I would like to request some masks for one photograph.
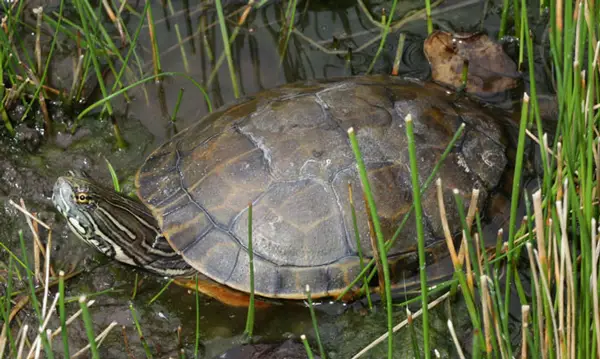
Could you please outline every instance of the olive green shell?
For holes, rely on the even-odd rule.
[[[249,292],[248,223],[248,205],[253,204],[252,230],[256,294],[267,297],[301,299],[308,283],[315,297],[336,295],[354,279],[360,268],[350,203],[348,184],[352,185],[362,252],[369,258],[372,254],[362,189],[347,132],[350,127],[355,128],[386,239],[391,238],[399,222],[413,203],[405,118],[410,113],[413,119],[420,182],[425,182],[461,123],[466,125],[464,133],[440,168],[451,231],[460,229],[451,189],[460,189],[467,204],[473,187],[480,189],[479,206],[483,205],[490,190],[496,187],[507,163],[501,125],[479,106],[466,100],[455,101],[456,96],[433,84],[404,79],[372,76],[289,85],[266,91],[212,113],[177,135],[153,152],[141,167],[136,181],[141,200],[150,208],[171,245],[197,270],[215,281],[244,292]],[[397,282],[418,273],[414,213],[388,254],[392,274]],[[422,197],[426,244],[437,244],[444,237],[433,183]]]

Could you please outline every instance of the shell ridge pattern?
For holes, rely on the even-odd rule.
[[[231,265],[231,270],[229,274],[225,280],[224,279],[223,283],[228,283],[230,280],[238,264],[241,248],[238,248],[238,251],[235,257],[235,262],[234,260],[232,267]],[[246,251],[244,252],[247,252],[247,248]]]
[[[465,130],[460,140],[460,145],[455,145],[453,152],[456,150],[459,156],[461,164],[465,167],[472,178],[476,179],[476,183],[480,186],[485,188],[487,182],[480,174],[480,172],[471,168],[468,163],[467,157],[464,152],[466,142],[467,142],[467,136],[472,131],[477,132],[479,136],[484,137],[505,150],[506,146],[498,141],[499,140],[489,135],[487,131],[481,130],[478,128],[477,124],[473,124],[465,120],[460,109],[452,101],[451,105],[457,113],[461,122],[465,125]],[[482,153],[482,159],[486,165],[491,167],[491,164],[486,161],[486,153]],[[506,129],[498,124],[498,130],[502,132]]]
[[[328,266],[337,262],[341,259],[354,256],[351,250],[347,256],[317,265],[313,264],[307,265],[290,265],[277,263],[254,251],[254,257],[259,258],[271,264],[282,267],[291,268],[315,268],[324,266]],[[242,242],[234,232],[233,229],[247,210],[247,208],[239,212],[233,219],[229,225],[229,228],[225,232],[229,234],[238,244],[242,249],[248,250],[247,246]],[[286,183],[294,184],[308,180],[314,180],[316,178],[308,177],[297,180],[279,181],[273,183],[260,195],[252,201],[253,208],[264,196],[268,194],[271,189],[278,185]],[[342,226],[345,232],[347,232],[346,226]],[[346,234],[346,242],[348,241],[348,237]],[[335,191],[333,188],[332,191],[335,195]],[[350,251],[352,247],[348,247]],[[322,180],[317,182],[322,183]]]
[[[503,147],[505,146],[495,138],[489,135],[487,131],[479,130],[477,125],[470,122],[466,120],[462,114],[464,111],[461,110],[459,106],[456,105],[454,101],[450,101],[449,103],[457,114],[460,120],[465,126],[465,130],[470,129],[476,131],[483,137],[487,138],[493,142]],[[463,136],[463,142],[466,135],[466,130]],[[497,127],[502,127],[501,125]]]
[[[165,203],[170,202],[174,202],[178,200],[180,198],[186,194],[184,193],[179,193],[183,191],[184,190],[180,187],[175,191],[167,196],[166,196],[161,200],[157,202],[153,206],[156,208],[162,208]],[[163,216],[167,216],[171,214],[173,212],[178,210],[182,207],[186,205],[187,204],[183,204],[182,206],[175,207],[170,210],[171,211],[166,211],[162,213]]]
[[[199,148],[200,147],[205,145],[209,142],[218,137],[222,135],[223,131],[221,131],[217,133],[211,136],[210,136],[204,140],[193,146],[188,152],[193,152]],[[178,170],[180,169],[178,168],[177,168]]]
[[[250,132],[246,130],[242,127],[236,124],[232,127],[235,131],[246,138],[256,147],[263,153],[263,157],[266,163],[269,174],[271,176],[274,178],[277,178],[273,170],[272,165],[272,161],[271,150],[264,145],[264,139],[257,137]],[[261,113],[266,110],[264,108],[258,113]]]
[[[352,235],[350,234],[348,226],[345,223],[343,213],[344,213],[343,206],[341,199],[340,194],[337,193],[335,186],[332,185],[332,190],[335,197],[341,219],[342,226],[344,230],[346,246],[349,252],[350,256],[354,255],[357,253],[352,253],[352,249],[353,243],[351,243],[352,239]],[[338,171],[332,175],[331,183],[334,183],[335,179],[342,173],[353,169],[353,166],[350,166],[343,168]]]
[[[321,97],[321,93],[327,92],[328,88],[315,94],[315,98],[317,99],[317,102],[320,106],[322,108],[325,119],[326,119],[333,124],[340,130],[345,139],[348,146],[350,146],[350,142],[348,137],[347,130],[343,128],[343,127],[335,118],[335,117],[330,114],[329,110],[329,106]],[[338,87],[340,86],[335,86]]]
[[[191,203],[193,203],[196,207],[202,211],[211,223],[212,227],[207,228],[204,232],[200,233],[193,241],[181,249],[180,253],[184,253],[190,248],[194,246],[208,233],[214,228],[227,234],[231,238],[242,248],[248,249],[244,246],[243,246],[241,241],[230,228],[224,228],[220,225],[215,220],[205,208],[194,199],[184,185],[184,179],[183,174],[181,171],[180,163],[181,159],[180,150],[176,148],[176,168],[179,174],[181,190],[185,193]],[[254,253],[254,256],[267,262],[272,263],[271,261],[265,258],[258,253]],[[242,210],[237,216],[241,215],[243,212]],[[233,272],[233,269],[228,278],[229,279]],[[235,269],[235,265],[231,267]],[[237,256],[236,258],[236,264],[237,262]]]

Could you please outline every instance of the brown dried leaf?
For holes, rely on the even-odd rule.
[[[425,54],[431,66],[434,81],[459,89],[463,85],[462,76],[463,66],[468,65],[466,91],[478,94],[489,94],[501,92],[516,87],[520,76],[515,63],[503,50],[501,46],[490,39],[487,35],[479,33],[475,34],[453,34],[441,31],[435,31],[425,40],[424,47]]]

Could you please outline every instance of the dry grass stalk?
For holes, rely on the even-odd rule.
[[[595,82],[593,80],[587,88],[586,98],[584,106],[584,118],[587,120],[589,116],[589,105],[593,100],[592,96],[595,92],[594,86]],[[597,42],[595,46],[594,59],[592,65],[592,73],[595,73],[597,67],[600,48],[600,42]],[[593,31],[592,34],[594,33]]]
[[[49,344],[49,347],[51,351],[52,349],[52,341],[50,339],[50,335],[51,331],[50,329],[46,329],[45,333],[43,334],[46,335],[46,339]]]
[[[541,190],[537,190],[532,196],[534,209],[535,227],[536,236],[537,242],[537,248],[540,255],[541,264],[544,269],[543,275],[548,279],[550,274],[548,270],[548,267],[545,238],[544,229],[544,219],[542,207]]]
[[[42,67],[41,44],[41,30],[43,15],[43,7],[42,6],[32,9],[32,11],[36,17],[36,25],[35,46],[34,53],[35,55],[38,75],[41,76],[42,74]]]
[[[452,235],[450,231],[444,202],[443,197],[442,182],[440,177],[436,181],[437,194],[438,206],[440,214],[440,218],[442,223],[443,232],[450,255],[455,268],[457,268],[460,266],[453,239]]]
[[[482,304],[483,321],[484,327],[484,332],[486,348],[486,353],[489,355],[492,351],[490,315],[491,304],[489,299],[488,284],[488,277],[485,275],[481,275],[480,278],[481,298]]]
[[[49,226],[34,216],[27,210],[13,201],[9,199],[9,204],[11,205],[21,212],[26,216],[31,219],[35,221],[46,229],[50,231],[51,229]]]
[[[123,338],[124,343],[125,351],[128,355],[130,358],[135,359],[135,355],[134,357],[133,354],[130,349],[129,342],[126,330],[126,328],[124,325],[121,327],[121,331]]]
[[[458,261],[461,268],[463,266],[465,262],[466,250],[465,246],[462,245],[462,239],[460,244],[461,244],[458,255]]]
[[[95,340],[99,348],[103,341],[109,333],[118,323],[116,321],[112,321],[98,336],[96,336]],[[87,352],[90,348],[90,344],[87,344],[87,345],[71,356],[71,358],[76,358]]]
[[[22,328],[22,330],[20,330],[21,336],[18,348],[17,355],[17,359],[21,359],[24,348],[26,337],[27,339],[28,326],[26,323]]]
[[[40,250],[43,250],[43,246],[40,240],[38,232],[32,223],[31,218],[35,218],[35,215],[30,213],[27,209],[25,205],[24,201],[21,197],[20,202],[22,209],[31,215],[30,216],[26,216],[26,220],[33,236],[33,246],[34,268],[34,275],[35,281],[39,283],[42,281],[40,273]]]
[[[464,248],[465,254],[464,259],[465,257],[466,276],[467,282],[467,286],[468,286],[472,296],[475,297],[474,278],[473,270],[471,264],[468,245],[466,235],[464,229],[463,231],[463,237],[461,247]]]
[[[475,215],[478,209],[477,204],[480,192],[480,190],[475,188],[473,188],[466,219],[466,222],[469,230],[471,230],[473,221],[474,221]]]
[[[521,348],[521,359],[526,359],[527,357],[527,336],[529,324],[528,323],[529,319],[530,307],[529,305],[522,305],[521,309],[522,319],[522,325]]]
[[[545,152],[552,156],[555,156],[554,152],[548,147],[547,142],[547,134],[545,133],[544,132],[543,137],[541,143],[538,137],[528,129],[525,130],[527,136],[540,146]]]
[[[507,356],[506,350],[503,344],[503,340],[504,340],[501,328],[500,327],[500,323],[497,316],[495,315],[493,310],[494,306],[490,306],[490,311],[492,312],[492,316],[494,327],[496,334],[496,339],[500,353],[502,359],[508,359],[508,354]]]
[[[481,249],[481,241],[479,235],[479,233],[475,233],[473,239],[474,239],[475,249],[477,257],[477,259],[478,269],[480,274],[484,272],[483,269],[483,259]]]
[[[59,294],[57,294],[52,304],[50,312],[45,316],[41,326],[39,327],[37,336],[34,341],[26,358],[30,358],[35,355],[35,358],[38,358],[41,350],[41,336],[46,335],[45,331],[49,321],[53,313],[59,298]]]
[[[556,7],[556,28],[561,34],[563,31],[563,8],[564,10],[563,4],[563,0],[557,0]]]
[[[153,24],[152,19],[151,11],[147,11],[147,20],[150,25],[148,28],[149,34],[150,44],[154,44],[156,40],[154,32],[154,28],[151,24]],[[154,74],[156,76],[158,76],[160,71],[158,68],[158,58],[159,54],[157,54],[157,50],[155,46],[151,45],[152,53],[153,64]],[[160,78],[156,77],[156,82],[160,82]]]
[[[121,42],[124,46],[126,44],[126,40],[125,36],[120,19],[116,17],[112,9],[108,0],[102,0],[102,3],[105,10],[109,18],[113,23],[116,27],[120,35]]]
[[[44,267],[44,290],[42,310],[42,316],[46,315],[47,307],[47,299],[49,296],[49,291],[50,265],[51,248],[52,238],[52,232],[49,232],[47,237],[45,253],[46,253]]]
[[[0,358],[3,358],[4,356],[4,352],[6,347],[7,339],[7,333],[5,329],[5,326],[3,326],[3,329],[1,333],[0,334]]]
[[[69,325],[76,319],[80,316],[82,312],[81,309],[77,311],[66,320],[66,325],[68,326]],[[53,331],[51,337],[53,338],[60,334],[62,332],[62,328],[60,326],[55,330]],[[86,304],[88,308],[92,306],[95,302],[95,300],[89,300]]]
[[[552,327],[547,326],[547,335],[548,337],[552,336],[554,340],[555,345],[554,349],[558,359],[563,358],[560,354],[560,344],[559,339],[558,328],[556,320],[554,311],[551,311],[550,318],[552,323]],[[540,279],[543,297],[546,301],[546,305],[552,307],[552,303],[553,303],[548,282],[547,282],[543,276],[539,276]],[[539,256],[536,250],[533,250],[535,261],[539,271],[543,270],[542,269],[539,259]],[[549,339],[545,341],[549,344]],[[549,347],[545,349],[549,351]]]
[[[568,212],[568,193],[567,189],[568,181],[564,181],[564,202],[557,201],[556,204],[561,232],[559,257],[560,263],[560,274],[558,280],[558,304],[559,326],[558,328],[561,352],[565,357],[575,349],[572,345],[574,335],[570,332],[575,324],[575,320],[571,314],[571,307],[574,303],[574,288],[572,275],[573,271],[570,251],[568,239],[568,228],[567,224]]]
[[[73,76],[71,88],[69,95],[70,97],[77,96],[75,92],[79,83],[83,80],[81,79],[82,73],[82,69],[83,61],[85,56],[83,55],[78,55],[76,61],[74,58],[73,65]]]
[[[253,0],[249,0],[247,4],[243,10],[243,12],[238,22],[238,26],[242,26],[245,22],[249,14],[252,9],[253,5],[255,1]]]
[[[452,321],[450,319],[447,321],[447,325],[449,330],[458,355],[460,359],[465,359],[465,357],[457,337],[456,334]]]
[[[562,183],[563,175],[563,161],[562,146],[561,142],[557,142],[557,157],[556,178],[556,182],[558,183]],[[558,186],[557,188],[557,192],[556,199],[558,200],[562,200],[563,195],[562,188],[563,187]]]
[[[536,269],[535,262],[535,257],[533,253],[533,248],[530,242],[526,243],[526,247],[528,254],[530,265],[530,271],[532,275],[533,279],[534,288],[535,294],[535,300],[536,316],[538,320],[538,329],[540,333],[545,333],[543,317],[543,306],[540,287],[538,276]],[[546,346],[542,344],[542,357],[543,359],[547,358]]]
[[[581,35],[581,26],[582,16],[580,16],[583,12],[583,4],[581,0],[577,0],[577,4],[575,8],[575,17],[577,21],[576,27],[575,40],[575,44],[579,44],[581,43],[580,39]],[[580,46],[575,46],[574,61],[573,66],[574,70],[578,69],[580,65],[578,61],[580,54]]]
[[[383,266],[381,261],[381,257],[382,253],[379,253],[379,249],[377,243],[376,235],[373,224],[371,214],[370,207],[365,193],[363,191],[363,197],[367,219],[368,224],[370,241],[372,248],[373,257],[374,257],[377,270],[379,287],[380,294],[382,298],[384,298],[385,292],[385,283]],[[382,255],[386,255],[385,253]]]

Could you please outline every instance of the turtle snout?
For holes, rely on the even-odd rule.
[[[62,215],[66,216],[70,207],[69,203],[72,200],[73,192],[72,188],[68,181],[63,177],[59,177],[55,183],[53,189],[52,200],[55,206]]]

